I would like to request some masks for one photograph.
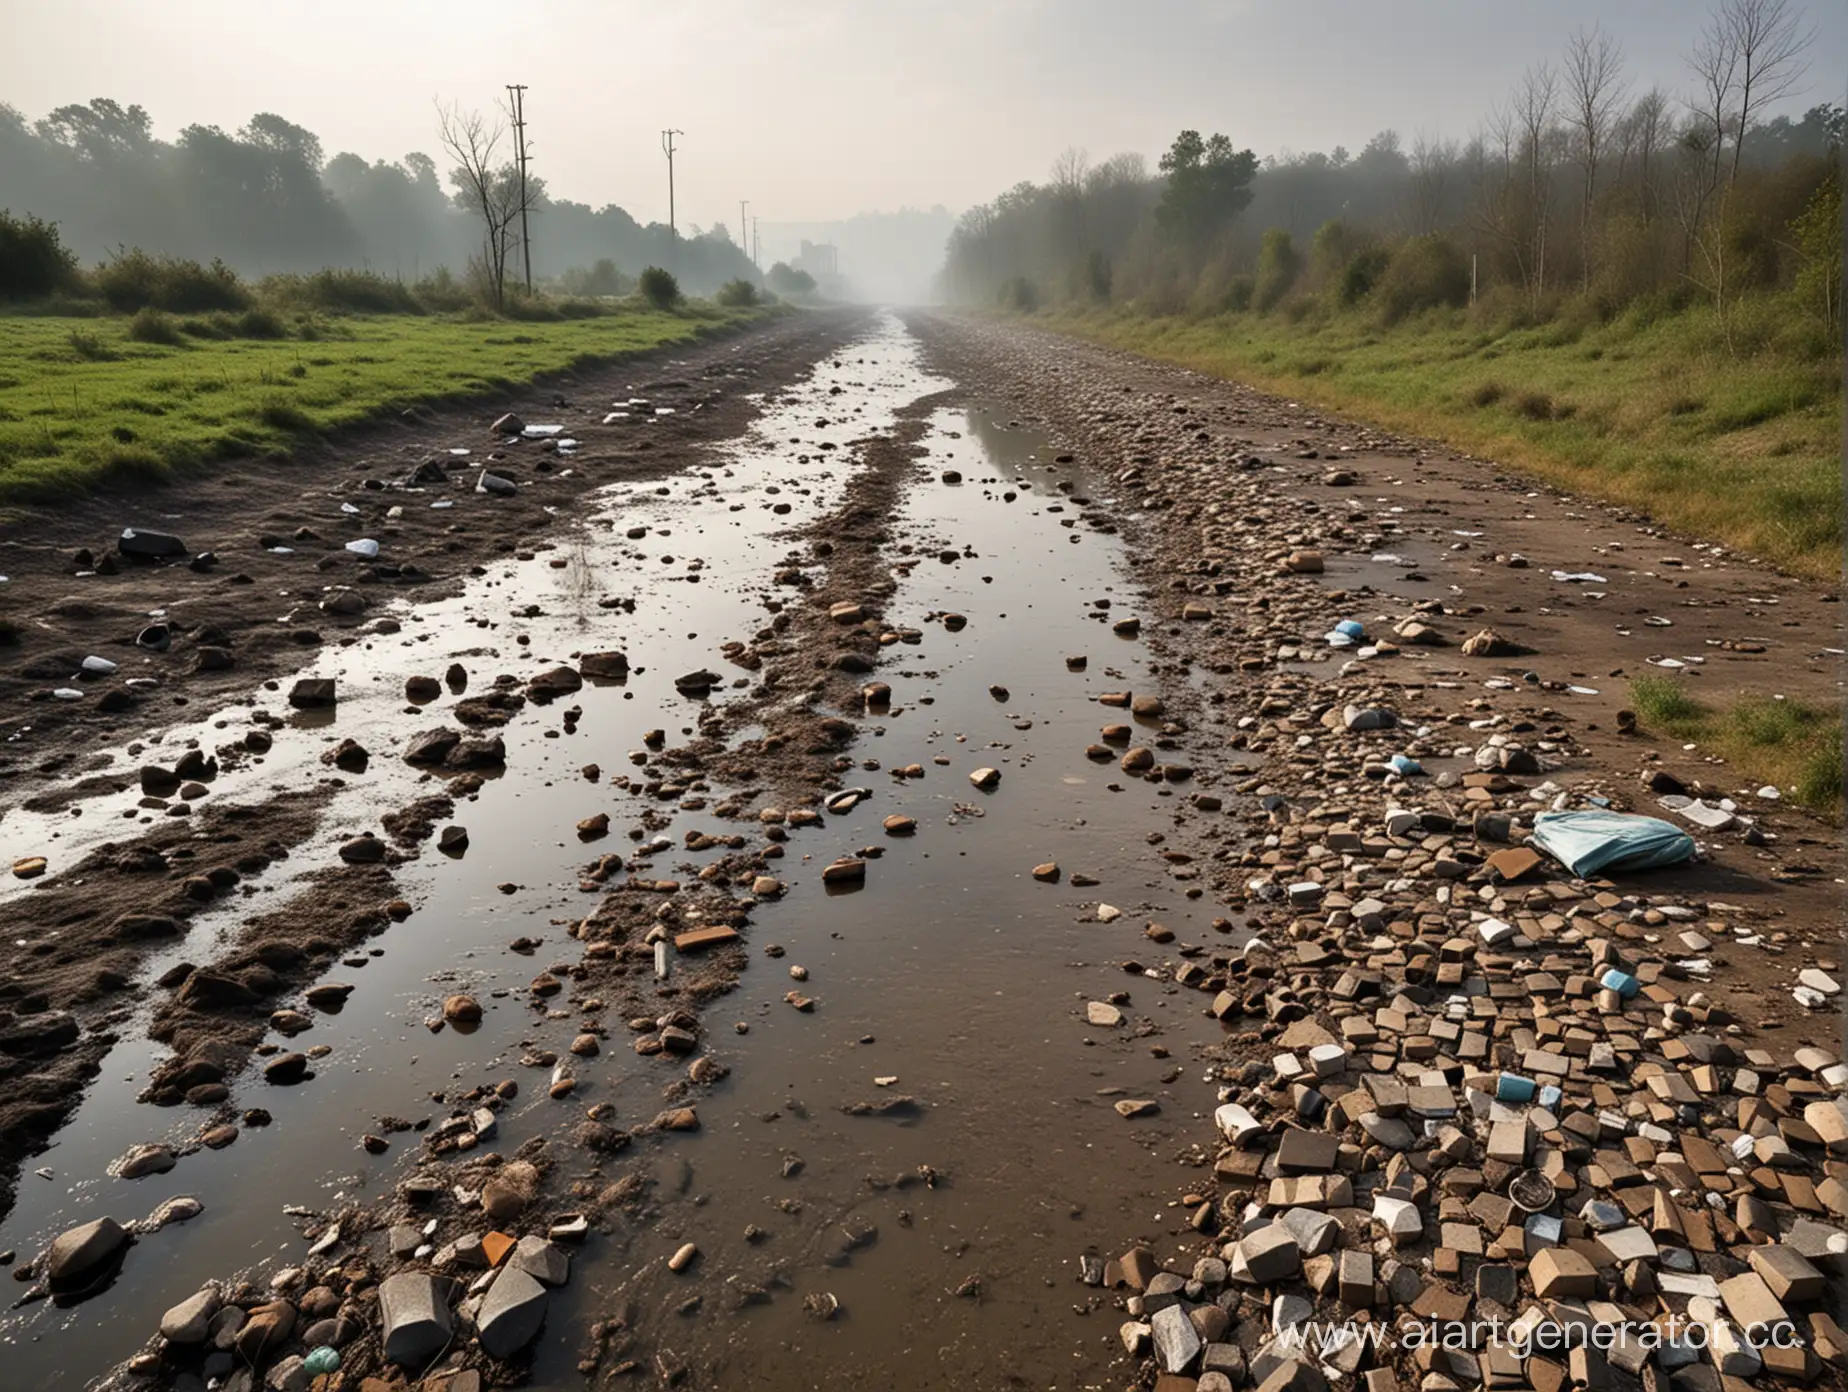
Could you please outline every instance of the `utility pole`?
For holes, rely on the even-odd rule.
[[[676,129],[667,129],[662,132],[662,145],[667,158],[670,207],[670,254],[677,262],[677,231],[674,200],[674,162],[675,148],[674,137],[685,133]]]
[[[754,266],[761,271],[761,264],[759,256],[758,223],[758,218],[754,215],[751,220],[751,238],[750,242],[751,256]]]
[[[528,218],[527,173],[528,157],[523,110],[523,94],[527,88],[524,84],[509,84],[507,88],[516,140],[520,193],[521,230],[525,288],[529,297],[533,291]]]
[[[748,206],[748,200],[740,200],[740,249],[748,252],[749,242],[749,228],[745,210]]]

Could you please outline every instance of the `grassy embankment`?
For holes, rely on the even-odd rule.
[[[1798,804],[1833,817],[1840,816],[1843,790],[1843,733],[1840,712],[1815,708],[1798,701],[1747,695],[1720,709],[1696,699],[1681,682],[1668,676],[1648,675],[1631,681],[1631,700],[1643,730],[1690,742],[1765,783],[1773,783]]]
[[[1054,311],[1035,318],[1056,330],[1230,378],[1495,459],[1538,480],[1642,511],[1668,527],[1759,555],[1798,575],[1838,585],[1842,566],[1842,359],[1809,333],[1771,319],[1783,308],[1769,303],[1739,310],[1726,327],[1705,307],[1654,317],[1634,312],[1605,325],[1558,321],[1535,328],[1491,327],[1461,311],[1435,312],[1387,329],[1358,314],[1313,314],[1299,321],[1246,313],[1211,319],[1145,316],[1121,311]],[[1789,800],[1836,819],[1843,809],[1842,713],[1761,692],[1719,693],[1699,702],[1674,679],[1647,676],[1633,683],[1633,700],[1645,729],[1694,744],[1726,761],[1742,781],[1776,784]]]
[[[1799,575],[1836,582],[1842,564],[1842,358],[1825,333],[1792,324],[1793,311],[1769,300],[1734,309],[1725,325],[1705,306],[1654,315],[1636,307],[1607,324],[1563,319],[1528,329],[1484,324],[1463,311],[1435,311],[1387,329],[1361,313],[1313,313],[1302,318],[1244,313],[1215,318],[1155,317],[1123,311],[1051,311],[1034,318],[1059,331],[1203,370],[1488,457],[1541,481],[1642,511],[1666,527],[1753,553]]]
[[[167,478],[229,458],[284,454],[305,439],[420,404],[475,398],[558,370],[579,368],[712,335],[777,312],[760,308],[726,309],[697,302],[662,312],[637,303],[591,317],[532,321],[399,314],[282,316],[266,310],[191,316],[0,317],[0,504],[49,503],[114,482]]]

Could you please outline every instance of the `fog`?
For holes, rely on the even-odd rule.
[[[1571,31],[1596,24],[1622,50],[1632,91],[1661,88],[1673,104],[1695,85],[1684,60],[1700,11],[1677,0],[1566,0],[1550,6],[1441,0],[1387,7],[1350,0],[1295,5],[1169,0],[1128,8],[1087,0],[900,0],[874,7],[820,0],[771,7],[726,0],[677,7],[559,1],[545,5],[280,3],[254,8],[210,0],[173,0],[157,8],[115,0],[70,0],[9,15],[0,89],[0,204],[54,220],[87,261],[124,246],[225,261],[248,273],[350,264],[413,280],[441,264],[461,272],[477,239],[454,203],[453,159],[438,139],[438,103],[493,115],[509,83],[525,84],[534,276],[548,281],[607,260],[625,276],[670,258],[696,291],[800,256],[802,241],[833,246],[840,293],[900,300],[929,294],[953,220],[1023,180],[1043,181],[1062,151],[1127,152],[1153,164],[1183,128],[1226,132],[1237,147],[1288,164],[1294,152],[1362,152],[1387,129],[1407,151],[1418,141],[1467,141],[1536,57],[1557,53]],[[1811,41],[1805,79],[1780,99],[1783,115],[1837,100],[1848,63],[1848,9],[1829,0],[1792,4]],[[673,244],[660,131],[677,128]]]

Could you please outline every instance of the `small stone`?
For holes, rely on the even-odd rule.
[[[473,997],[466,994],[457,994],[449,997],[444,1001],[443,1012],[444,1018],[454,1023],[476,1023],[482,1018],[482,1007]]]

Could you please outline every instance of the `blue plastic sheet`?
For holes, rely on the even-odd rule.
[[[1695,851],[1694,840],[1680,828],[1656,818],[1605,811],[1544,812],[1536,816],[1531,843],[1581,877],[1607,870],[1625,871],[1661,868],[1687,860]]]

